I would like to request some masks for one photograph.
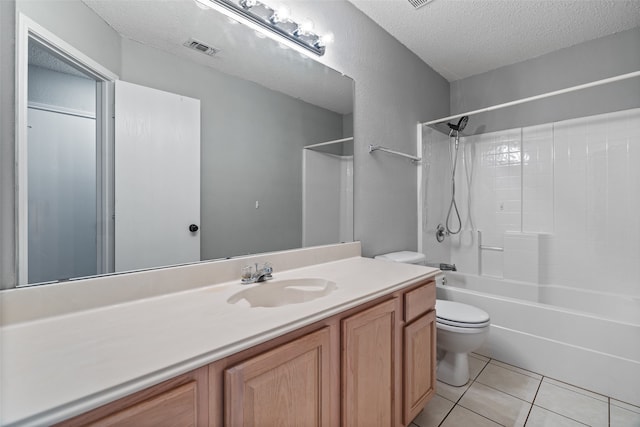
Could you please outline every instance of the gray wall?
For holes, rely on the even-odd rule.
[[[368,144],[383,145],[396,150],[416,154],[417,123],[445,116],[449,114],[449,83],[404,46],[347,1],[306,1],[294,2],[296,16],[311,16],[318,30],[333,31],[335,38],[321,62],[355,79],[354,146],[354,216],[355,238],[362,242],[363,255],[370,256],[392,251],[417,249],[417,167],[407,160],[378,152],[369,155]]]
[[[201,99],[201,172],[201,258],[206,259],[302,247],[302,146],[342,137],[342,116],[260,86],[185,60],[176,62],[174,56],[129,40],[122,40],[122,80]],[[255,201],[260,202],[260,208],[255,208]]]
[[[0,1],[0,141],[0,289],[17,282],[15,263],[15,222],[14,199],[15,173],[14,166],[15,152],[14,148],[15,134],[15,91],[14,32],[3,30],[15,28],[15,3],[11,1]]]
[[[456,114],[565,88],[640,70],[640,28],[636,28],[557,51],[526,61],[460,80],[451,83],[451,113]],[[465,133],[479,133],[545,123],[632,108],[640,106],[640,77],[628,80],[530,103],[493,112],[480,114],[471,118]]]

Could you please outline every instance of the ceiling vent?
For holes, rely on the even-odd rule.
[[[434,0],[408,0],[411,5],[416,9],[417,9],[433,1]]]
[[[215,48],[193,39],[190,39],[184,43],[184,47],[185,46],[189,48],[200,52],[210,56],[213,56],[220,52],[220,49]]]

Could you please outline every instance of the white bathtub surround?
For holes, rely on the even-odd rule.
[[[460,159],[469,165],[459,168],[456,179],[458,199],[464,226],[463,232],[451,239],[450,254],[442,254],[443,248],[431,235],[433,224],[444,221],[450,196],[447,184],[441,179],[451,177],[448,160],[447,136],[426,128],[423,134],[425,152],[440,156],[430,161],[429,181],[425,191],[429,196],[425,214],[428,221],[422,239],[423,248],[429,261],[436,261],[432,254],[449,258],[461,271],[505,278],[513,274],[512,258],[504,259],[507,254],[497,251],[481,251],[482,265],[478,265],[477,230],[482,231],[482,245],[504,247],[506,233],[539,234],[538,281],[542,283],[623,294],[631,298],[640,298],[640,268],[637,262],[640,256],[640,169],[634,166],[640,163],[640,108],[535,126],[463,137]],[[526,276],[535,276],[535,269],[531,265]]]
[[[463,137],[460,159],[468,165],[459,169],[456,178],[458,198],[463,224],[462,234],[448,239],[450,247],[441,246],[426,230],[421,237],[423,250],[430,262],[440,262],[434,257],[443,257],[465,274],[440,291],[439,296],[478,306],[492,315],[492,329],[483,351],[499,359],[627,401],[640,403],[640,391],[632,385],[640,383],[640,217],[640,129],[640,108],[522,128]],[[445,220],[441,210],[449,205],[450,193],[439,177],[450,177],[448,154],[431,160],[426,192],[430,196],[423,210],[431,225]],[[425,151],[442,155],[439,144],[447,145],[447,136],[429,129],[423,129]]]
[[[579,307],[584,295],[572,288],[573,296],[566,301],[572,301],[573,307],[566,308],[537,303],[537,286],[525,283],[446,272],[447,283],[444,287],[438,282],[437,297],[473,305],[481,308],[491,314],[491,330],[487,340],[478,352],[505,362],[634,404],[640,405],[640,354],[640,313],[630,313],[633,317],[622,317],[623,313],[616,310],[618,303],[611,299],[612,305],[604,311],[619,315],[618,319],[590,314]],[[606,299],[597,299],[603,304]],[[621,297],[617,302],[625,302]]]
[[[640,256],[640,170],[637,166],[640,161],[640,108],[620,112],[562,122],[554,125],[554,215],[555,221],[554,240],[548,260],[549,282],[601,290],[604,282],[594,281],[593,277],[606,278],[606,289],[611,292],[623,293],[633,297],[639,297],[640,269],[637,262]]]
[[[304,326],[434,275],[437,270],[421,266],[388,263],[359,257],[359,243],[320,248],[303,249],[248,258],[149,271],[103,279],[112,285],[111,292],[103,292],[109,303],[99,304],[77,289],[78,283],[61,284],[42,291],[58,307],[52,312],[33,312],[27,320],[12,312],[9,320],[14,321],[0,328],[2,376],[0,386],[3,392],[0,410],[0,425],[46,425],[70,417]],[[305,278],[321,278],[335,282],[338,288],[328,295],[306,303],[269,308],[250,308],[226,302],[231,296],[251,285],[239,285],[240,267],[248,261],[272,261],[274,266],[274,281]],[[137,285],[144,289],[136,294],[126,289]],[[19,301],[14,296],[3,303]],[[208,279],[210,284],[197,283]],[[92,288],[88,280],[83,284]]]
[[[540,238],[540,234],[532,233],[507,232],[504,234],[503,263],[503,275],[505,279],[515,280],[533,283],[540,283],[540,246],[539,242]]]

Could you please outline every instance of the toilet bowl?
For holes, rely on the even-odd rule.
[[[484,311],[476,307],[461,303],[443,300],[436,300],[436,334],[437,348],[442,357],[438,360],[437,371],[437,379],[452,386],[463,386],[469,381],[469,370],[468,353],[475,350],[481,346],[487,337],[490,326],[489,315]]]
[[[463,386],[469,381],[469,370],[468,353],[475,350],[481,346],[487,337],[490,327],[490,317],[485,311],[473,306],[456,302],[443,300],[436,300],[436,334],[438,358],[437,369],[437,380],[453,386]],[[378,256],[374,258],[389,261],[425,265],[427,260],[423,254],[407,251],[401,251]]]

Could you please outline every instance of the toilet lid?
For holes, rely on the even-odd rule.
[[[437,322],[452,326],[469,327],[473,327],[480,328],[488,325],[490,321],[489,315],[485,311],[473,306],[456,302],[443,300],[436,300],[436,312]]]
[[[421,264],[425,262],[426,258],[424,254],[416,252],[408,251],[400,251],[376,256],[373,258],[383,260],[396,262],[400,263],[417,264]]]

